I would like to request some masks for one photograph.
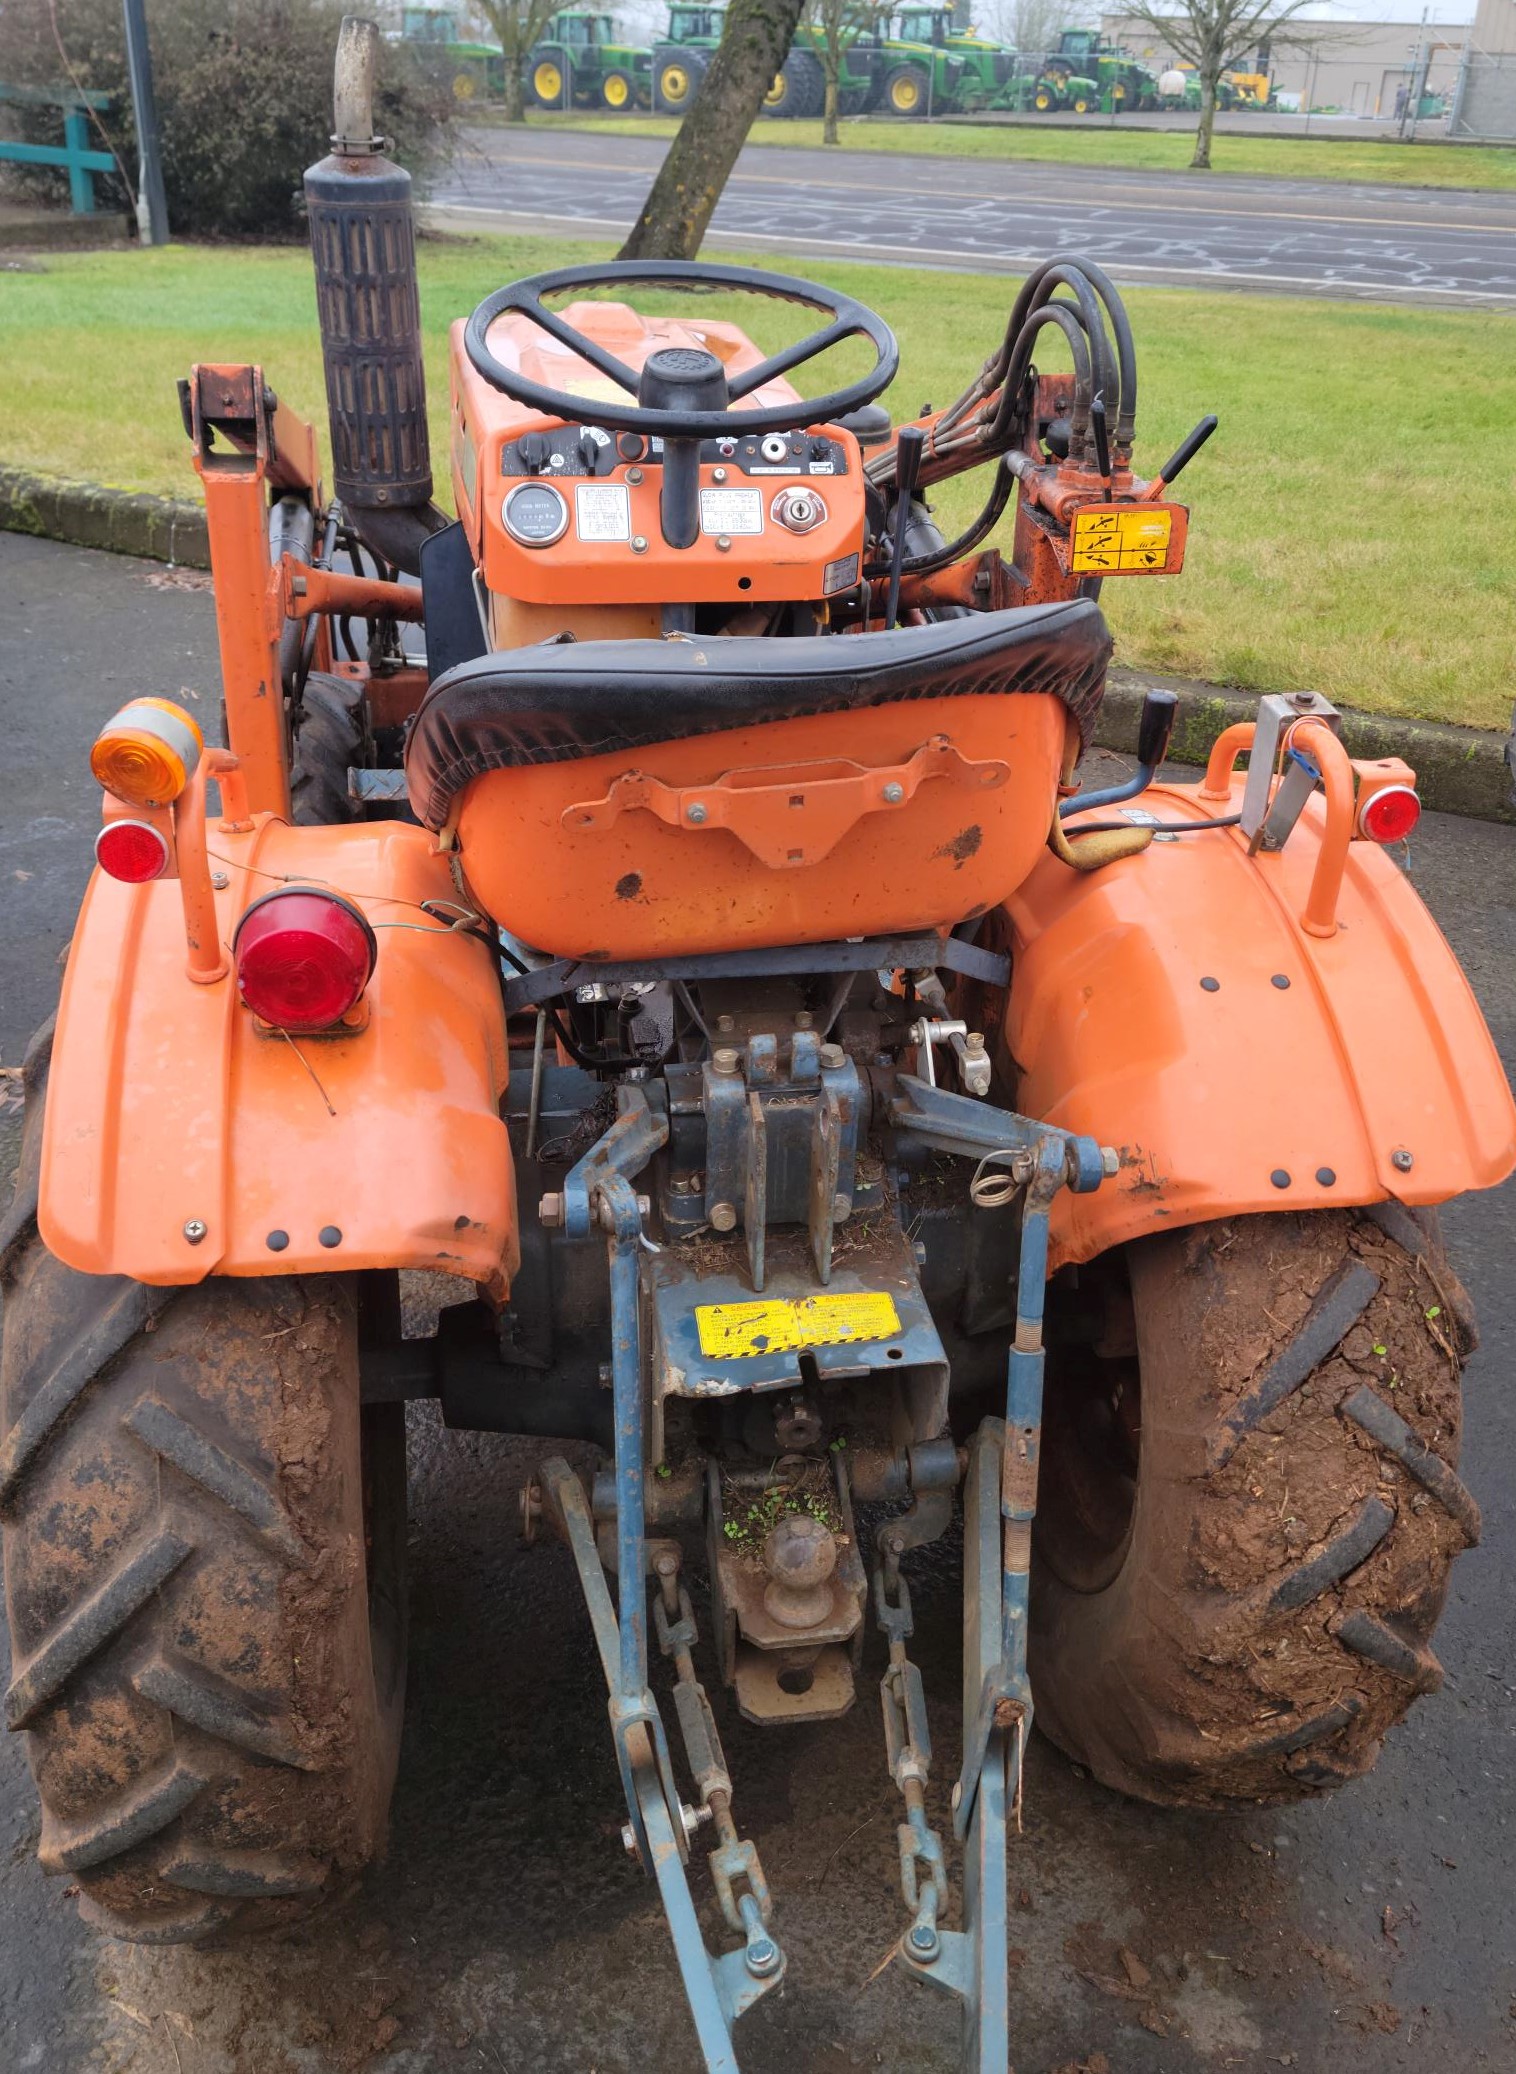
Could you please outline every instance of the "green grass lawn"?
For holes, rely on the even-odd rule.
[[[1213,140],[1213,169],[1216,173],[1425,187],[1516,191],[1516,148],[1239,133],[1219,130]],[[845,151],[880,151],[971,159],[1178,171],[1189,169],[1194,134],[1115,126],[1092,118],[1087,128],[1039,127],[1029,124],[920,123],[866,118],[841,123],[838,147]],[[680,126],[675,118],[598,116],[586,113],[563,116],[533,112],[531,125],[671,138]],[[820,120],[760,120],[749,141],[769,147],[820,147],[823,138]],[[1193,179],[1202,186],[1208,175],[1197,171]]]
[[[1486,314],[1152,289],[1128,296],[1140,352],[1139,469],[1154,469],[1204,411],[1217,411],[1222,426],[1180,486],[1193,511],[1188,567],[1180,578],[1111,580],[1104,594],[1122,662],[1260,690],[1311,687],[1345,704],[1473,725],[1507,725],[1516,639],[1516,552],[1507,518],[1516,470],[1516,416],[1510,409],[1511,321]],[[165,494],[196,494],[173,384],[193,360],[260,359],[284,398],[323,423],[324,399],[309,258],[300,249],[173,248],[50,257],[43,272],[7,275],[0,297],[0,461],[51,473]],[[972,376],[1002,327],[1015,288],[1002,279],[817,262],[811,270],[882,310],[900,333],[904,369],[889,399],[901,416],[950,400]],[[420,255],[435,456],[446,456],[445,327],[504,280],[578,257],[604,256],[607,247],[512,238],[426,239]],[[937,493],[940,520],[950,533],[976,509],[983,488],[964,478]],[[763,302],[747,320],[771,348],[787,336],[780,307]]]

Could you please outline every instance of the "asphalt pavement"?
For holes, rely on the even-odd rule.
[[[722,194],[707,239],[712,246],[986,272],[1022,272],[1030,262],[1063,252],[1095,256],[1125,285],[1201,283],[1289,294],[1516,309],[1516,195],[1260,178],[748,145]],[[634,222],[667,144],[657,138],[601,132],[476,127],[465,132],[453,164],[430,181],[428,208],[439,227],[623,233]]]
[[[423,1410],[412,1426],[413,1667],[390,1857],[347,1900],[294,1936],[232,1953],[100,1944],[34,1862],[38,1821],[19,1739],[0,1736],[0,2070],[20,2074],[687,2074],[693,2051],[653,1891],[626,1861],[602,1686],[565,1552],[516,1543],[517,1492],[540,1446],[445,1431]],[[1473,2074],[1516,2067],[1516,1700],[1511,1608],[1516,1602],[1515,1188],[1448,1211],[1452,1255],[1480,1313],[1485,1342],[1468,1369],[1465,1473],[1485,1511],[1484,1545],[1460,1560],[1437,1645],[1448,1683],[1393,1734],[1371,1779],[1309,1806],[1223,1818],[1152,1811],[1105,1792],[1036,1738],[1029,1754],[1025,1833],[1012,1841],[1013,2033],[1018,2074],[1203,2074],[1288,2067],[1307,2074]],[[0,718],[0,1062],[10,1067],[51,1003],[99,812],[86,752],[99,721],[130,693],[168,692],[211,714],[219,692],[211,599],[200,577],[0,533]],[[840,1724],[768,1734],[743,1726],[717,1698],[744,1830],[760,1841],[792,1967],[786,1986],[743,2022],[747,2074],[954,2074],[954,2019],[943,2002],[879,1966],[901,1925],[891,1789],[870,1685],[883,1666],[871,1641],[859,1704]],[[1429,815],[1416,836],[1412,873],[1463,959],[1509,1066],[1516,1066],[1516,830]],[[920,1663],[942,1772],[957,1751],[956,1555],[946,1548],[913,1575]],[[15,1108],[0,1117],[0,1187],[15,1161]]]

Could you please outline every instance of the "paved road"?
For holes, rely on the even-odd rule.
[[[687,2074],[693,2057],[655,1901],[619,1851],[617,1788],[589,1635],[562,1551],[516,1547],[515,1499],[532,1450],[493,1437],[447,1434],[424,1416],[413,1425],[413,1674],[390,1860],[352,1899],[296,1937],[241,1953],[160,1952],[94,1943],[34,1863],[37,1820],[18,1742],[0,1736],[0,2070],[19,2074]],[[1450,1214],[1453,1254],[1481,1312],[1486,1343],[1469,1370],[1466,1472],[1486,1512],[1485,1545],[1462,1561],[1438,1644],[1449,1682],[1392,1737],[1374,1777],[1334,1800],[1228,1820],[1150,1812],[1102,1791],[1035,1738],[1029,1761],[1026,1830],[1013,1855],[1018,2074],[1066,2074],[1104,2052],[1113,2074],[1413,2074],[1493,2074],[1516,2065],[1516,1893],[1510,1870],[1516,1815],[1511,1607],[1516,1601],[1515,1189]],[[7,750],[0,768],[0,1058],[11,1063],[51,999],[98,809],[84,759],[98,720],[128,693],[193,688],[210,710],[218,683],[209,596],[153,589],[150,566],[0,534],[0,704]],[[882,1769],[878,1711],[866,1694],[845,1722],[778,1737],[722,1719],[745,1818],[761,1841],[793,1964],[788,1987],[746,2021],[747,2074],[954,2074],[952,2019],[936,1998],[876,1969],[898,1929],[892,1794]],[[1416,877],[1461,952],[1510,1063],[1516,1065],[1516,831],[1431,816],[1416,844]],[[957,1688],[952,1555],[916,1577],[919,1657],[929,1692],[947,1700]],[[1128,1999],[1094,1983],[1120,1976],[1119,1945],[1152,1972],[1147,1990]],[[933,1705],[933,1731],[944,1757],[958,1745],[950,1707]],[[14,1117],[0,1141],[0,1186],[15,1157]]]
[[[1031,261],[1060,252],[1084,252],[1102,261],[1123,284],[1201,283],[1296,294],[1516,308],[1516,195],[1149,172],[752,146],[744,150],[714,215],[710,243],[806,255],[848,256],[899,264],[1019,272]],[[659,139],[613,134],[476,128],[467,132],[456,162],[430,188],[434,211],[456,226],[620,232],[634,221],[665,146]]]

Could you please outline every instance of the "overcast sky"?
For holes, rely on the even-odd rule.
[[[1474,0],[1440,0],[1424,9],[1422,0],[1353,0],[1353,4],[1343,4],[1343,0],[1321,0],[1321,4],[1313,4],[1302,10],[1303,17],[1343,22],[1360,21],[1402,21],[1413,26],[1419,25],[1425,10],[1429,24],[1464,25],[1471,23],[1475,12]]]

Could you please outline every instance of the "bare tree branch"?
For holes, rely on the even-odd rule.
[[[1163,10],[1151,0],[1134,0],[1125,10],[1128,19],[1160,35],[1175,55],[1194,67],[1201,86],[1201,103],[1192,168],[1209,169],[1218,89],[1222,73],[1264,41],[1303,41],[1301,31],[1289,27],[1312,0],[1177,0],[1177,5]]]

